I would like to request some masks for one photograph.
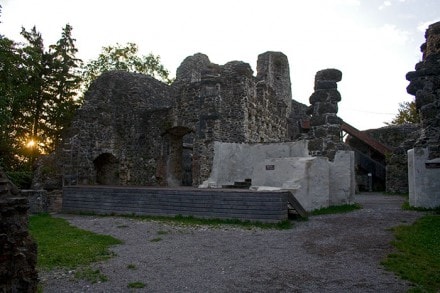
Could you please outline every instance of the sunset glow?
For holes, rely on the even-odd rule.
[[[26,143],[26,147],[31,148],[31,149],[35,147],[36,146],[36,142],[32,139],[30,140]]]

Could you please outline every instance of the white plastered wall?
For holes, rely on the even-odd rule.
[[[214,147],[215,152],[211,176],[199,187],[206,188],[218,188],[224,185],[230,185],[237,181],[243,181],[247,179],[252,179],[253,189],[287,189],[292,191],[297,199],[307,211],[330,205],[334,205],[352,202],[355,190],[354,155],[352,151],[338,151],[332,163],[325,157],[311,157],[308,153],[307,140],[294,142],[262,144],[244,144],[215,142]]]

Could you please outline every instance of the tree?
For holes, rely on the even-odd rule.
[[[69,124],[75,108],[79,105],[79,101],[75,97],[80,84],[80,60],[75,58],[76,49],[71,34],[71,27],[67,24],[63,31],[61,39],[47,51],[45,50],[42,37],[35,27],[28,31],[23,28],[21,33],[25,40],[26,44],[19,44],[5,38],[1,37],[0,42],[1,49],[0,54],[0,93],[1,97],[0,104],[0,132],[1,138],[0,153],[5,169],[13,169],[22,168],[23,164],[32,165],[34,159],[41,153],[50,152],[59,141],[61,131]]]
[[[47,118],[45,125],[46,135],[51,138],[52,144],[51,149],[60,142],[62,130],[69,126],[74,114],[80,103],[78,96],[78,91],[82,82],[80,69],[83,62],[75,57],[77,50],[74,44],[75,40],[71,36],[72,28],[68,23],[63,29],[61,39],[54,45],[50,46],[51,51],[49,51],[51,73],[48,78],[47,90],[51,98],[47,102],[46,112]]]
[[[85,92],[93,81],[104,72],[115,70],[120,70],[145,74],[147,74],[159,79],[167,83],[171,83],[172,81],[169,77],[169,73],[161,63],[160,60],[160,56],[156,56],[151,53],[146,56],[138,56],[138,48],[136,44],[132,43],[128,43],[124,46],[117,43],[115,46],[102,47],[102,51],[96,60],[92,60],[83,67],[83,91]]]
[[[420,119],[419,114],[416,107],[415,101],[410,101],[412,102],[405,102],[399,103],[399,106],[398,113],[388,125],[399,125],[407,123],[419,123]]]
[[[20,114],[19,108],[24,99],[23,86],[25,83],[25,75],[21,69],[22,65],[22,54],[21,50],[15,42],[0,35],[0,165],[7,166],[16,166],[15,150],[20,151],[20,147],[17,143],[15,138],[19,135],[19,130],[16,126],[20,124],[17,119]]]

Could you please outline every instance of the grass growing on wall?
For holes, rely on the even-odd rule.
[[[394,229],[396,239],[392,244],[397,248],[398,252],[390,255],[382,263],[387,269],[394,272],[404,279],[410,281],[417,285],[411,292],[440,292],[440,214],[433,214],[422,217],[411,226],[399,226]]]
[[[71,226],[66,220],[58,218],[54,218],[47,214],[31,215],[29,226],[30,232],[32,236],[36,241],[38,245],[38,255],[37,266],[42,269],[67,268],[73,268],[109,258],[113,254],[109,251],[109,247],[121,243],[121,241],[110,236],[104,235],[100,235]]]

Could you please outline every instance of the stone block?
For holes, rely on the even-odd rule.
[[[324,90],[333,89],[337,89],[337,82],[335,81],[321,80],[317,80],[315,83],[315,88],[314,86],[315,91],[318,90]]]
[[[409,200],[410,205],[414,207],[431,208],[440,207],[440,158],[433,160],[428,160],[429,153],[427,148],[415,148],[408,151],[408,166]]]
[[[329,181],[330,185],[329,189],[330,191],[330,205],[335,205],[348,204],[353,203],[354,199],[355,189],[356,184],[354,168],[355,164],[355,159],[353,151],[337,151],[334,158],[333,162],[330,162],[330,177]]]
[[[332,81],[338,82],[342,80],[342,73],[340,70],[336,69],[323,69],[325,70],[318,71],[315,76],[315,80],[319,80]]]
[[[336,114],[338,111],[338,107],[337,103],[325,102],[321,103],[320,103],[316,106],[318,106],[318,112],[320,115],[329,113],[334,114]]]
[[[252,178],[253,186],[266,186],[279,187],[283,189],[293,190],[295,197],[306,210],[309,211],[323,207],[329,206],[329,168],[328,159],[324,157],[306,157],[301,158],[276,158],[263,160],[255,166]]]

